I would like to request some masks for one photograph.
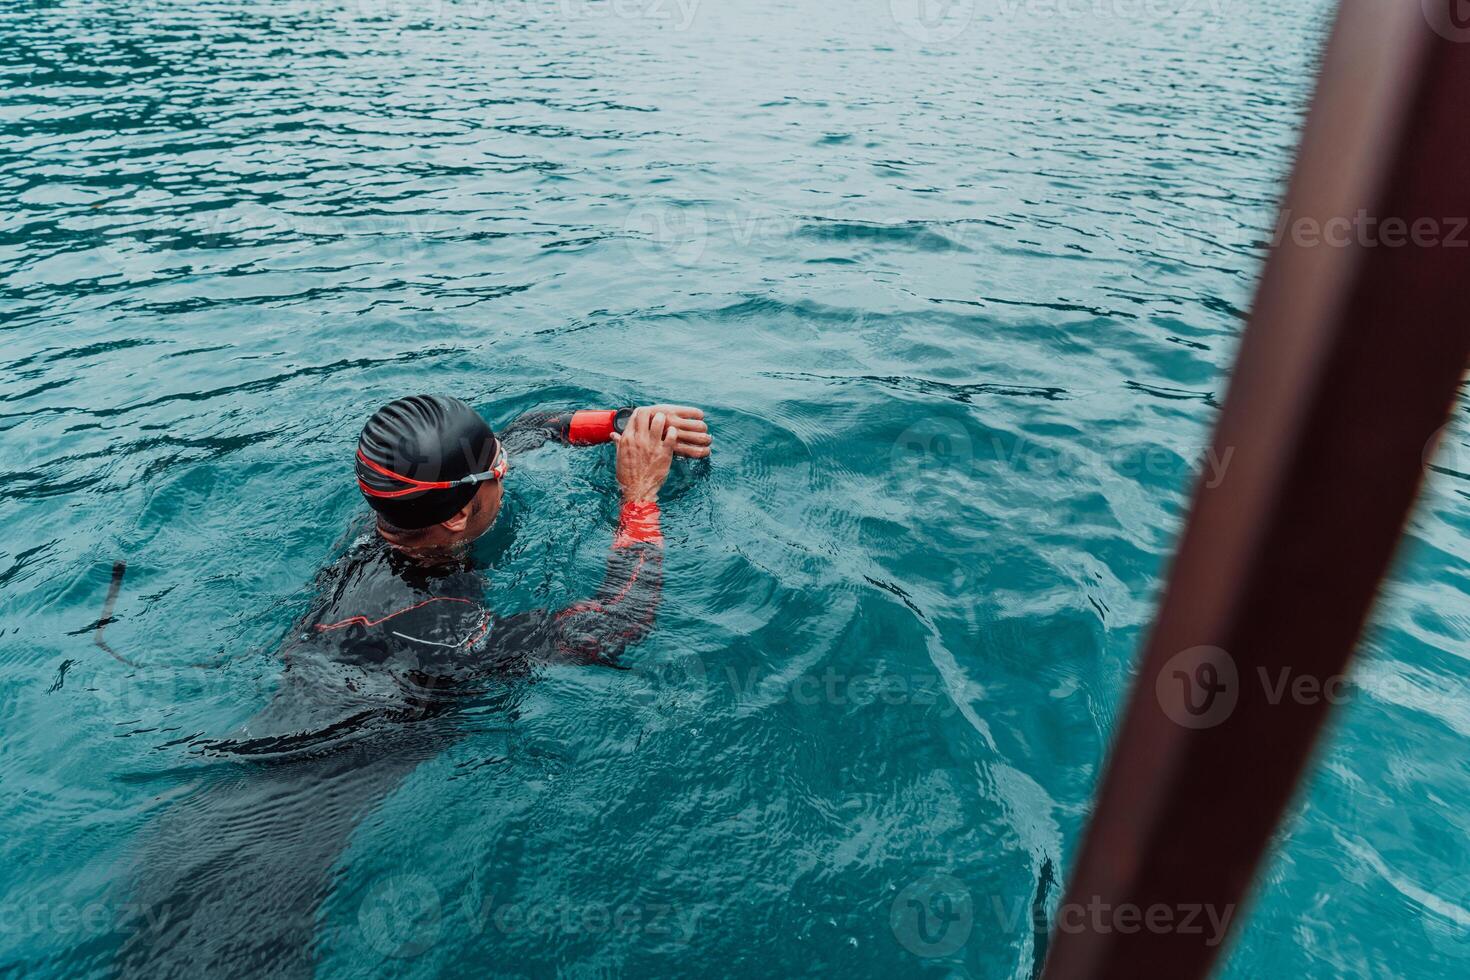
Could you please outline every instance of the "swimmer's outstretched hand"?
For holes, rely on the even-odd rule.
[[[678,441],[674,450],[676,455],[696,459],[710,456],[712,441],[702,410],[693,407],[661,404],[646,407],[639,410],[655,413],[664,413],[668,420],[668,424],[678,429]]]
[[[672,424],[672,417],[665,410],[639,407],[634,411],[622,433],[613,435],[617,448],[616,473],[626,503],[656,502],[659,490],[667,477],[680,437],[680,430]]]

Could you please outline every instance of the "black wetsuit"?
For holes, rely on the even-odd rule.
[[[373,533],[318,576],[316,597],[282,645],[284,668],[276,694],[235,738],[206,746],[228,765],[209,769],[173,803],[145,837],[124,909],[118,974],[137,977],[310,976],[315,960],[315,920],[334,866],[359,819],[422,762],[440,752],[461,733],[454,707],[485,689],[491,679],[524,673],[539,661],[615,665],[623,650],[646,635],[653,623],[661,588],[662,538],[658,535],[656,509],[624,509],[602,584],[593,598],[556,611],[536,610],[499,617],[486,604],[486,579],[466,561],[429,567],[410,561]],[[555,437],[565,442],[565,415],[523,418],[501,434],[511,451],[523,451]]]

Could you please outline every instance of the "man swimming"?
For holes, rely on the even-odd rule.
[[[202,743],[207,752],[234,765],[208,770],[173,802],[143,844],[128,900],[117,967],[121,976],[310,976],[315,963],[316,916],[329,887],[330,873],[359,819],[411,772],[462,734],[454,708],[494,679],[522,674],[538,663],[558,662],[617,666],[626,648],[644,638],[652,626],[661,591],[663,542],[657,498],[675,456],[707,458],[713,442],[700,410],[677,406],[527,415],[496,435],[473,408],[455,398],[419,395],[391,402],[367,420],[355,454],[358,486],[374,514],[373,528],[318,577],[314,600],[282,644],[283,673],[272,701],[231,740]],[[579,446],[614,443],[621,508],[603,583],[592,598],[555,610],[533,610],[502,616],[488,607],[485,579],[474,566],[468,546],[496,522],[512,457],[550,441]]]
[[[302,624],[299,643],[328,646],[338,664],[414,663],[424,677],[451,678],[467,666],[478,672],[497,660],[562,659],[609,664],[651,627],[661,585],[662,540],[657,496],[675,454],[698,458],[708,455],[711,438],[699,410],[672,406],[522,417],[498,437],[473,409],[456,399],[416,395],[390,403],[371,417],[361,432],[356,455],[357,485],[376,514],[376,533],[334,568],[320,602]],[[615,441],[622,507],[604,584],[593,599],[556,612],[534,611],[496,620],[484,603],[484,583],[468,566],[468,544],[490,528],[500,511],[510,452],[523,452],[553,439],[576,447]]]

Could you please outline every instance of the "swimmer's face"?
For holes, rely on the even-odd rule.
[[[485,533],[495,522],[503,500],[503,485],[501,480],[494,480],[482,483],[479,490],[466,509],[467,513],[464,530],[459,534],[462,541],[472,541]]]

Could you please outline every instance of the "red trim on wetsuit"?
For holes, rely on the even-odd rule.
[[[590,600],[575,604],[562,610],[555,615],[554,620],[560,620],[570,615],[583,612],[589,612],[608,613],[608,605],[616,605],[624,599],[637,581],[645,562],[644,556],[640,555],[628,579],[619,592],[604,603],[597,600]]]
[[[436,602],[447,602],[467,604],[476,607],[481,614],[478,632],[462,641],[460,645],[466,647],[480,640],[489,630],[490,616],[481,604],[465,597],[432,597],[419,602],[393,611],[375,620],[363,615],[356,615],[334,623],[326,624],[317,624],[315,628],[317,632],[328,632],[355,625],[366,628],[379,626],[394,618]]]
[[[361,614],[330,624],[318,624],[316,628],[318,632],[340,629],[352,625],[359,625],[365,627],[372,627],[380,625],[390,619],[430,604],[436,602],[451,602],[468,604],[479,607],[479,604],[470,599],[455,597],[433,597],[412,605],[401,608],[375,620],[371,620]]]
[[[568,442],[575,445],[589,445],[609,442],[613,434],[616,410],[580,410],[573,414],[568,425],[567,436]]]
[[[657,502],[628,502],[623,504],[620,515],[620,525],[613,543],[613,548],[625,548],[637,543],[648,543],[663,546],[663,540],[660,524],[660,512]]]

